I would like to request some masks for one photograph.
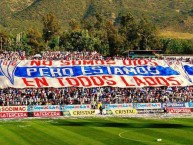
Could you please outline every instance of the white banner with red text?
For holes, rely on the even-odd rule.
[[[65,87],[69,87],[73,86],[78,87],[100,87],[104,86],[119,87],[123,88],[127,87],[131,88],[153,86],[151,87],[166,86],[189,86],[193,84],[184,74],[188,73],[181,73],[184,71],[183,67],[176,68],[169,65],[166,61],[162,60],[143,60],[119,60],[115,61],[111,60],[106,61],[104,60],[87,60],[67,61],[63,60],[59,61],[35,60],[10,61],[4,60],[0,60],[0,88],[5,88],[9,87],[18,88],[29,88],[52,87],[58,88]],[[192,68],[188,69],[191,75],[191,69]]]

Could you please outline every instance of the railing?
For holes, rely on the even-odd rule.
[[[93,109],[92,110],[91,105],[47,105],[39,106],[41,105],[29,106],[1,106],[0,109],[0,117],[1,119],[6,118],[18,118],[39,117],[57,117],[62,116],[66,117],[73,116],[79,117],[77,116],[94,116],[102,114],[105,115],[126,115],[137,114],[158,113],[185,113],[189,113],[193,112],[193,102],[182,102],[180,103],[167,103],[169,104],[163,103],[139,103],[119,104],[103,104],[104,108],[99,109]]]

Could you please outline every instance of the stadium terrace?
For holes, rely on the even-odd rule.
[[[34,117],[49,116],[72,115],[76,116],[93,115],[97,114],[98,107],[102,104],[106,109],[106,113],[119,115],[124,114],[135,113],[137,108],[138,113],[151,112],[164,112],[163,108],[167,103],[169,112],[191,112],[193,98],[192,75],[192,59],[175,58],[153,59],[133,59],[122,57],[105,58],[99,54],[93,53],[88,53],[88,56],[85,60],[78,57],[74,57],[69,53],[56,52],[61,56],[59,58],[49,57],[55,52],[44,53],[41,58],[35,58],[32,56],[24,57],[20,57],[17,52],[11,53],[7,52],[6,55],[1,55],[1,70],[0,74],[1,82],[6,85],[0,89],[0,100],[1,110],[0,114],[2,118],[14,118],[27,117],[31,115]],[[147,111],[144,109],[150,109]]]

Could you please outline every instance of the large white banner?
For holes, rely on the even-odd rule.
[[[69,87],[73,86],[78,87],[100,87],[104,86],[121,87],[143,87],[150,86],[154,87],[161,86],[186,86],[193,85],[187,77],[183,75],[180,71],[184,71],[182,67],[180,69],[182,70],[177,70],[169,65],[168,63],[163,60],[120,60],[116,61],[110,60],[107,61],[103,60],[88,60],[68,61],[64,60],[58,61],[36,60],[10,61],[2,60],[0,62],[0,88],[4,88],[8,87],[19,88],[56,87]]]

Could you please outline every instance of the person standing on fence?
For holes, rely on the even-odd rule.
[[[103,109],[102,104],[99,108],[100,113],[102,116],[103,112]]]
[[[167,103],[164,107],[164,112],[165,114],[168,113],[167,108]]]

